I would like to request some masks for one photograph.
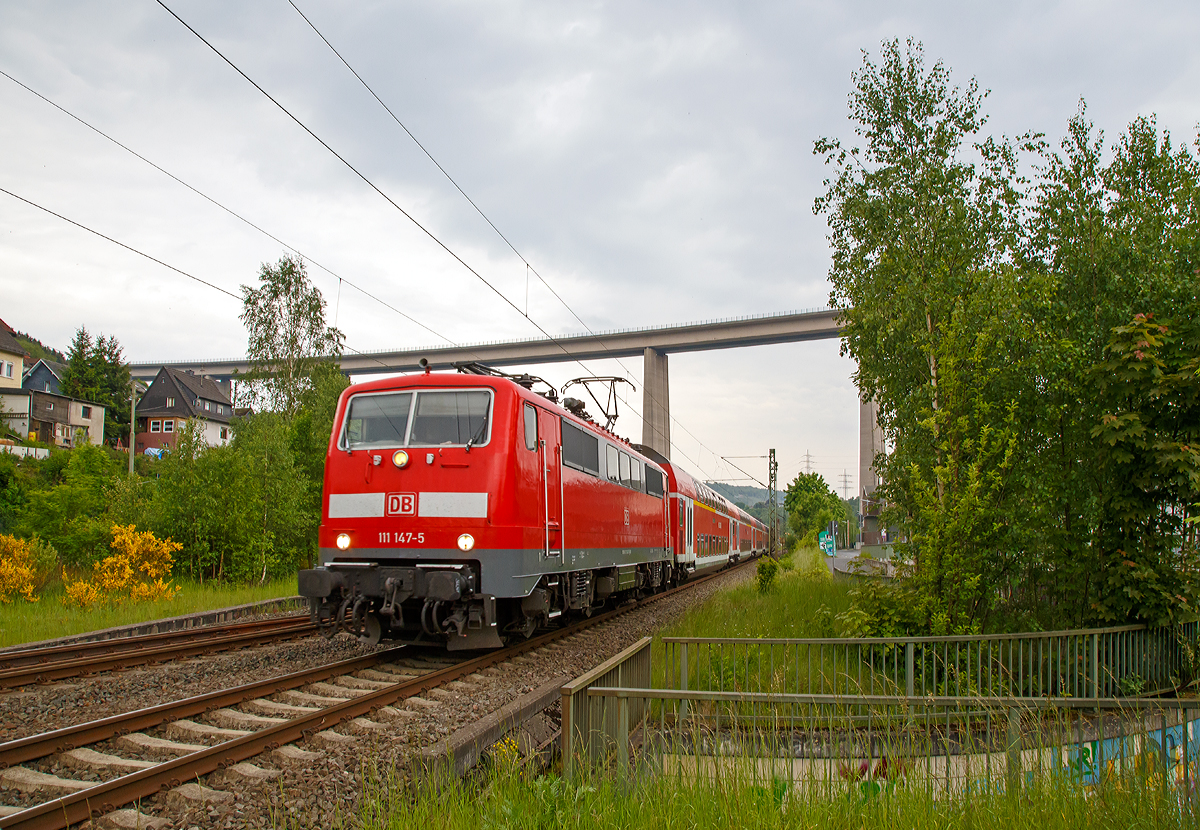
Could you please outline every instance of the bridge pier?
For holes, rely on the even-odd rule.
[[[642,444],[655,450],[667,459],[671,458],[668,365],[668,355],[664,352],[647,346],[644,350],[643,392],[643,417]]]

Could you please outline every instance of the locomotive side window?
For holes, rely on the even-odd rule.
[[[622,485],[628,487],[632,486],[630,478],[630,457],[622,451],[619,455],[619,478]]]
[[[346,448],[351,449],[404,445],[406,436],[413,393],[407,393],[356,396],[351,400],[346,420],[344,441]]]
[[[607,445],[607,477],[610,481],[620,483],[618,457],[619,459],[619,451],[613,446]]]
[[[645,469],[645,491],[649,494],[661,498],[664,494],[663,476],[661,472],[648,466]]]
[[[642,469],[642,464],[640,460],[631,457],[631,487],[640,492],[644,491]]]
[[[533,451],[537,449],[537,415],[535,407],[527,402],[523,408],[524,416],[524,431],[525,445],[528,450]],[[566,433],[564,429],[564,445],[566,442]]]
[[[410,445],[480,445],[487,442],[489,427],[490,394],[485,391],[418,392],[411,432]]]
[[[594,475],[599,475],[599,441],[597,437],[578,428],[564,419],[562,425],[563,461],[569,466]]]

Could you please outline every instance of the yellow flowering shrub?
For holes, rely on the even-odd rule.
[[[170,576],[173,565],[172,554],[183,546],[169,539],[160,540],[150,531],[138,532],[134,525],[113,525],[112,554],[94,564],[92,581],[80,580],[67,585],[65,603],[81,607],[87,607],[101,600],[118,603],[128,600],[138,602],[173,598],[182,587],[170,584]]]
[[[10,535],[0,535],[0,602],[8,603],[18,596],[30,602],[37,602],[38,598],[34,593],[36,577],[36,569],[34,559],[28,543],[24,540]]]

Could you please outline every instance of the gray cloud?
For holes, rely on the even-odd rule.
[[[853,136],[844,117],[851,73],[882,38],[915,36],[964,83],[973,75],[992,92],[987,105],[997,134],[1039,129],[1056,139],[1081,96],[1111,138],[1136,114],[1154,111],[1179,139],[1191,140],[1199,116],[1198,9],[1191,3],[570,3],[343,3],[303,0],[303,9],[593,329],[668,323],[825,304],[826,228],[810,211],[825,171],[810,149],[819,135]],[[0,7],[0,66],[331,268],[458,341],[534,336],[535,330],[353,176],[155,4],[50,2]],[[283,1],[249,4],[174,0],[176,10],[521,307],[525,306],[526,270]],[[236,303],[3,197],[0,206],[0,317],[62,347],[78,325],[118,336],[134,360],[235,355],[245,346]],[[280,248],[0,78],[0,183],[230,290],[253,280],[259,263],[279,258]],[[673,413],[717,454],[751,455],[774,444],[792,474],[807,450],[830,481],[855,463],[857,418],[849,364],[831,343],[672,358]],[[436,343],[431,335],[312,269],[355,349]],[[529,312],[551,332],[579,331],[580,325],[534,280],[529,292]],[[675,433],[708,474],[728,472],[691,438]],[[583,371],[545,366],[543,373],[560,382]],[[634,418],[621,425],[636,438]]]

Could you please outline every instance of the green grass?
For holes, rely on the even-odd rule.
[[[370,785],[361,803],[359,822],[365,830],[472,830],[494,828],[553,828],[557,830],[625,830],[759,828],[816,828],[823,830],[912,830],[917,827],[950,830],[1048,830],[1115,828],[1195,828],[1198,822],[1192,810],[1180,810],[1175,792],[1165,792],[1146,781],[1126,780],[1091,791],[1064,777],[1037,781],[1010,796],[1000,791],[932,795],[921,784],[901,782],[884,791],[844,782],[835,792],[794,789],[783,780],[763,781],[731,771],[715,782],[649,775],[626,785],[605,777],[572,783],[553,776],[529,778],[509,768],[490,772],[474,782],[449,782],[437,787],[409,788],[391,781]]]
[[[4,647],[125,625],[294,595],[298,592],[296,576],[270,583],[247,586],[208,583],[204,584],[181,582],[183,590],[171,600],[114,606],[99,606],[86,610],[66,607],[62,602],[62,585],[44,593],[38,603],[29,603],[19,599],[0,605],[0,647]]]
[[[731,589],[719,592],[703,603],[689,610],[682,619],[662,632],[662,636],[690,637],[803,638],[833,636],[829,628],[831,618],[850,607],[850,584],[833,580],[817,548],[799,549],[782,562],[783,566],[770,589],[761,592],[756,581],[750,581]]]

